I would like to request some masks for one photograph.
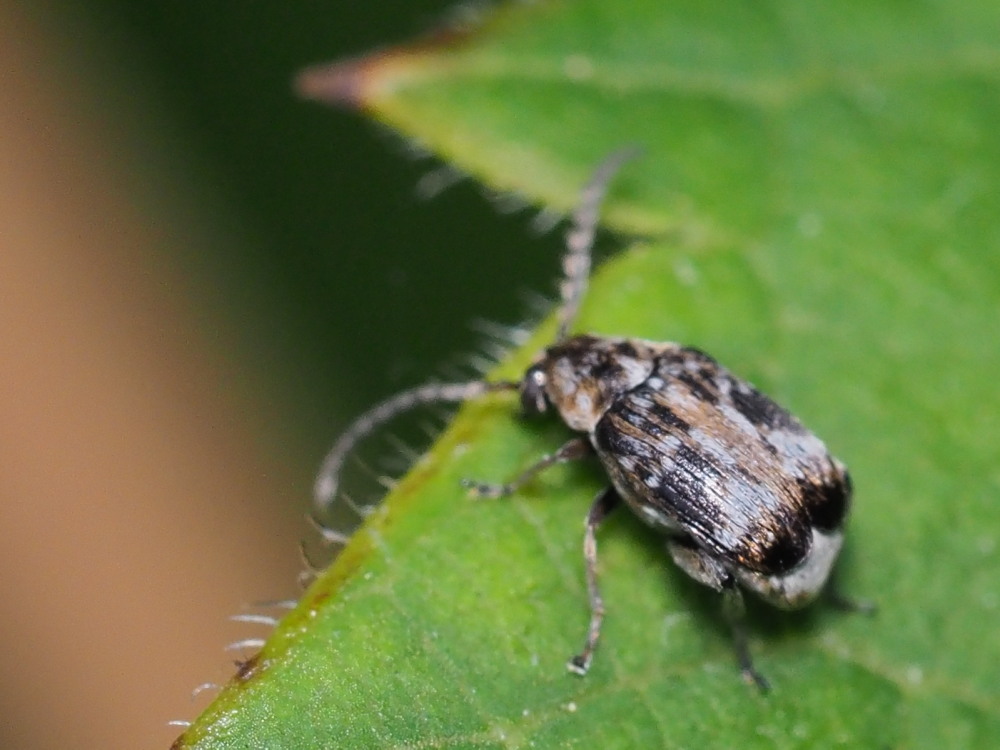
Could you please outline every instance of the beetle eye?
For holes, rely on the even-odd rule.
[[[549,408],[549,401],[545,391],[546,375],[537,365],[528,370],[522,382],[520,393],[523,412],[527,415],[534,415],[544,413]]]

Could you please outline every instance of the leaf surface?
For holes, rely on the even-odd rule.
[[[846,615],[821,605],[794,614],[751,605],[752,649],[775,690],[763,697],[741,683],[716,598],[670,566],[658,536],[621,511],[600,532],[601,573],[608,615],[593,669],[583,680],[566,673],[564,661],[581,646],[588,616],[581,549],[583,515],[603,481],[596,466],[559,467],[507,501],[472,502],[458,485],[461,477],[504,480],[567,438],[560,425],[518,420],[512,396],[496,395],[465,407],[432,449],[393,490],[348,547],[176,746],[196,748],[491,747],[995,747],[1000,741],[1000,410],[998,322],[1000,287],[1000,5],[991,2],[810,4],[577,0],[503,6],[477,27],[305,73],[299,87],[311,96],[361,108],[495,189],[514,191],[551,210],[568,211],[593,165],[622,144],[640,144],[646,152],[616,179],[604,214],[610,226],[643,238],[601,266],[585,302],[578,330],[685,342],[703,349],[789,407],[848,464],[855,482],[855,503],[839,581],[843,590],[878,602],[876,617]],[[554,332],[550,321],[492,377],[516,377]]]

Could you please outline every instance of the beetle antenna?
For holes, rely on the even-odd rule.
[[[581,192],[579,201],[572,215],[572,224],[566,235],[566,251],[562,261],[564,277],[560,284],[562,303],[559,326],[556,342],[566,339],[579,310],[580,304],[587,287],[591,266],[592,250],[600,208],[612,178],[625,163],[639,155],[643,149],[636,146],[629,146],[617,150],[604,159],[596,169]]]
[[[336,494],[339,482],[339,476],[345,460],[357,443],[383,424],[399,415],[416,407],[439,402],[464,402],[492,392],[517,389],[520,383],[504,381],[493,383],[482,381],[472,381],[464,383],[428,384],[403,391],[377,405],[357,418],[338,439],[324,459],[314,485],[314,496],[316,507],[321,510],[329,506]]]

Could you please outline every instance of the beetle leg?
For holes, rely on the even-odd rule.
[[[755,685],[763,692],[769,691],[770,686],[767,680],[754,667],[748,644],[744,620],[745,608],[742,594],[736,584],[735,578],[729,576],[723,584],[723,613],[730,627],[738,660],[744,680]]]
[[[700,549],[689,538],[668,539],[667,547],[675,563],[696,581],[720,592],[723,597],[723,613],[731,631],[737,656],[744,679],[749,683],[755,684],[763,693],[769,690],[769,683],[753,666],[747,639],[744,618],[745,608],[742,593],[738,587],[735,578],[726,568],[724,563]]]
[[[587,673],[599,638],[601,625],[605,612],[603,600],[599,589],[597,577],[597,554],[596,531],[600,524],[620,502],[620,497],[614,487],[608,487],[597,496],[588,513],[585,525],[584,550],[586,577],[591,615],[586,642],[582,651],[568,662],[567,669],[582,676]]]
[[[825,597],[832,607],[844,612],[857,613],[868,615],[874,615],[878,608],[876,603],[867,599],[857,599],[846,594],[836,585],[836,581],[832,580],[827,586],[825,590]]]
[[[570,440],[563,444],[555,453],[545,456],[527,468],[519,475],[506,483],[498,484],[483,483],[467,479],[461,481],[462,485],[469,489],[471,494],[477,498],[497,498],[511,495],[542,471],[556,464],[579,459],[589,455],[592,449],[588,441],[581,436]]]

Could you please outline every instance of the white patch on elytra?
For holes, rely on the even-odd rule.
[[[809,552],[800,564],[790,571],[780,575],[766,576],[744,569],[737,569],[736,574],[742,584],[775,606],[785,609],[797,608],[813,600],[818,594],[826,580],[843,543],[843,535],[839,530],[829,534],[813,528]]]

